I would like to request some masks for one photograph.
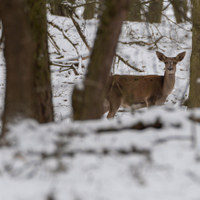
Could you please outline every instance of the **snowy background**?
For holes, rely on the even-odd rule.
[[[181,106],[181,101],[188,97],[189,64],[192,38],[191,31],[192,26],[189,22],[176,25],[171,6],[164,13],[169,19],[163,16],[161,24],[153,24],[133,22],[124,22],[118,46],[117,53],[132,65],[145,71],[139,73],[124,64],[116,58],[112,72],[116,74],[156,74],[164,75],[164,64],[158,61],[155,52],[157,50],[162,52],[167,56],[174,56],[186,50],[186,57],[177,66],[175,87],[164,106],[141,110],[133,115],[128,111],[124,112],[118,112],[116,117],[111,120],[106,120],[106,115],[97,121],[77,122],[72,122],[71,96],[74,84],[82,80],[89,60],[80,60],[76,69],[79,75],[75,75],[73,70],[51,64],[54,111],[56,122],[42,125],[32,120],[26,120],[12,127],[8,136],[9,147],[0,147],[0,200],[109,200],[123,199],[128,200],[153,200],[157,199],[168,200],[200,200],[200,124],[190,119],[200,117],[200,110],[187,110],[185,106]],[[60,56],[50,42],[49,49],[51,62],[63,64],[67,60],[77,57],[77,52],[81,55],[89,55],[88,51],[78,34],[70,18],[54,16],[48,13],[48,21],[57,25],[62,31],[49,24],[48,28],[50,33],[60,48]],[[90,46],[92,47],[98,26],[98,19],[84,21],[81,18],[78,22]],[[2,114],[5,86],[5,61],[1,47],[0,54],[0,110]],[[149,127],[138,131],[136,125],[140,122]],[[65,39],[64,34],[76,45],[77,50]],[[128,44],[135,41],[143,41],[139,44]],[[156,46],[155,41],[162,36]],[[81,9],[76,12],[81,16]],[[145,46],[141,45],[144,41]]]

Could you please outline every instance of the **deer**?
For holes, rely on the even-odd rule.
[[[168,96],[174,88],[175,80],[176,65],[184,59],[186,52],[179,53],[176,57],[167,57],[162,53],[156,50],[156,54],[159,60],[165,64],[165,70],[164,76],[154,75],[114,75],[109,77],[109,85],[107,89],[107,95],[104,101],[104,113],[109,111],[107,118],[113,118],[118,110],[120,106],[127,108],[133,108],[134,110],[146,107],[148,108],[155,105],[163,105],[165,102]]]

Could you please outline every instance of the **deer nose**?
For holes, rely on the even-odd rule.
[[[170,71],[173,69],[170,65],[168,68],[169,72]]]

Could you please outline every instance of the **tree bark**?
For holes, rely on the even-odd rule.
[[[29,20],[31,28],[32,35],[34,40],[35,53],[34,54],[34,81],[35,99],[34,103],[36,112],[35,114],[35,118],[38,122],[43,123],[50,122],[54,120],[54,116],[52,100],[51,76],[50,72],[49,57],[48,51],[47,30],[46,7],[46,0],[26,0],[27,4],[29,8]]]
[[[86,0],[86,2],[91,4],[86,4],[84,7],[85,8],[84,12],[83,17],[85,20],[94,18],[95,10],[95,8],[96,4],[94,3],[90,3],[90,2],[92,1],[90,0]]]
[[[188,9],[187,4],[187,0],[181,0],[183,1],[177,0],[173,0],[171,3],[173,7],[174,13],[174,17],[175,15],[176,21],[177,23],[181,23],[185,21],[187,18],[187,13]]]
[[[200,1],[198,0],[192,0],[193,6],[193,11],[192,9],[193,17],[193,23],[192,34],[193,32],[192,41],[192,52],[190,60],[190,89],[188,103],[188,108],[200,107]]]
[[[53,121],[54,118],[52,100],[52,95],[50,73],[48,52],[47,39],[46,7],[46,0],[0,0],[0,14],[3,24],[5,43],[4,53],[6,60],[6,89],[2,133],[1,137],[4,137],[7,129],[7,125],[24,118],[32,118],[37,120],[41,123]]]
[[[64,2],[64,0],[47,0],[48,4],[50,5],[50,9],[49,9],[52,15],[56,15],[61,16],[69,17],[69,14],[66,9],[65,6],[62,5],[62,2]],[[74,4],[75,2],[75,0],[67,0],[68,3]]]
[[[108,82],[111,65],[114,57],[118,39],[123,21],[126,17],[128,8],[128,0],[105,0],[105,9],[101,18],[101,23],[98,30],[95,42],[91,56],[90,62],[88,66],[88,70],[84,82],[84,88],[82,89],[76,86],[73,93],[72,100],[72,104],[74,112],[74,120],[79,120],[98,119],[101,117],[103,108],[103,101],[105,96],[106,90],[106,86]]]
[[[1,138],[5,135],[8,123],[13,123],[16,119],[21,118],[34,118],[34,96],[33,71],[34,73],[33,64],[33,41],[31,36],[31,32],[28,25],[27,17],[24,11],[24,2],[20,0],[13,0],[15,1],[7,0],[0,0],[0,18],[2,19],[5,39],[5,43],[4,54],[6,61],[6,87],[4,108],[2,133]]]
[[[130,0],[129,7],[129,11],[127,19],[129,21],[134,21],[141,22],[141,6],[142,8],[140,0]]]
[[[162,10],[163,6],[163,0],[152,0],[150,3],[147,17],[147,21],[151,23],[161,23]]]

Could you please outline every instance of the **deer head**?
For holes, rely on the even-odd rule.
[[[181,61],[182,61],[185,56],[186,52],[183,52],[179,54],[175,57],[166,57],[163,53],[156,51],[157,56],[159,60],[165,63],[165,73],[170,74],[168,75],[173,74],[175,74],[176,70],[176,64]]]

